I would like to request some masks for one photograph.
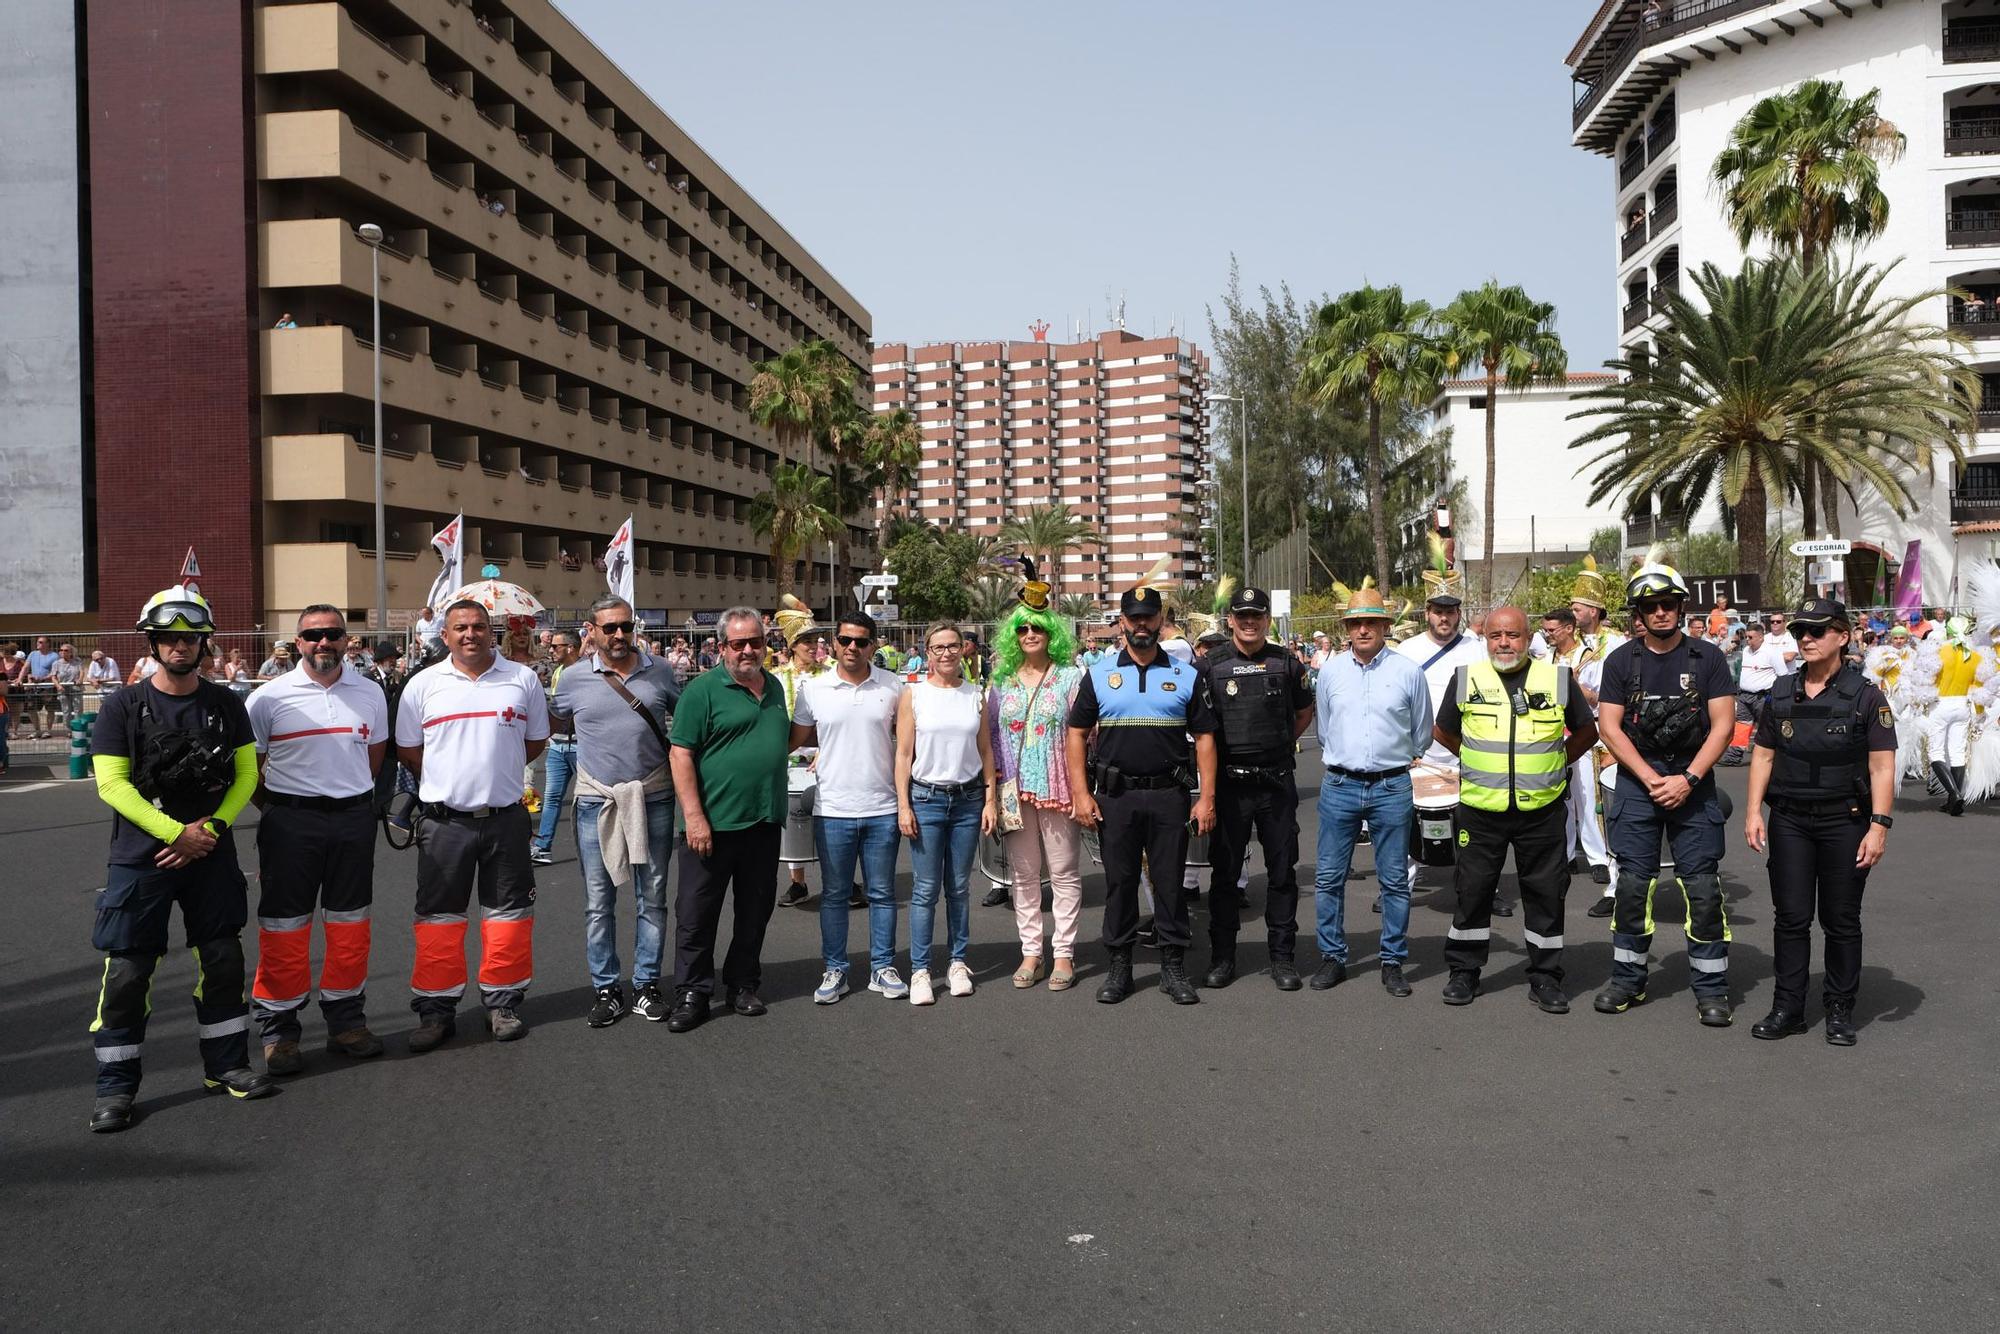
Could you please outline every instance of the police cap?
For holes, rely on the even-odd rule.
[[[1163,600],[1159,591],[1151,587],[1127,589],[1121,596],[1120,611],[1122,615],[1159,615],[1163,609]]]
[[[1850,623],[1847,607],[1837,600],[1825,598],[1814,598],[1805,600],[1789,618],[1794,626],[1824,627],[1835,624],[1846,625]]]
[[[1246,585],[1238,588],[1229,602],[1228,609],[1231,613],[1242,612],[1255,612],[1268,614],[1271,609],[1271,600],[1268,591]]]

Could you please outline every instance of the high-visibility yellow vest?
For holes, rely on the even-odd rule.
[[[1461,665],[1457,673],[1457,695],[1460,712],[1461,803],[1475,809],[1501,813],[1513,806],[1524,811],[1538,810],[1561,799],[1567,786],[1564,715],[1571,675],[1549,662],[1534,659],[1514,682],[1523,698],[1526,711],[1519,711],[1506,683],[1490,661]]]

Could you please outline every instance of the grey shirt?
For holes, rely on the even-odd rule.
[[[564,668],[555,692],[552,713],[572,715],[577,746],[576,762],[598,782],[607,785],[642,780],[667,759],[651,729],[605,681],[607,673],[596,653]],[[670,733],[670,718],[681,691],[674,674],[664,660],[641,653],[638,667],[622,680],[625,686],[654,716],[664,732]]]

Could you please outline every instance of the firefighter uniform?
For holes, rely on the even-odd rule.
[[[1266,642],[1254,655],[1244,656],[1231,639],[1197,664],[1204,698],[1215,718],[1218,761],[1215,827],[1210,839],[1211,884],[1209,937],[1214,966],[1207,985],[1220,987],[1233,977],[1235,948],[1243,896],[1238,884],[1253,829],[1264,851],[1268,880],[1265,908],[1268,953],[1274,965],[1294,959],[1298,892],[1296,868],[1298,837],[1295,749],[1298,713],[1312,708],[1314,697],[1303,664],[1284,648]],[[1230,609],[1268,612],[1268,597],[1261,589],[1243,588],[1236,593]]]
[[[1595,735],[1589,709],[1574,690],[1569,668],[1531,657],[1517,672],[1503,674],[1491,661],[1459,666],[1439,708],[1439,730],[1460,735],[1459,836],[1454,868],[1456,905],[1444,955],[1456,986],[1447,986],[1445,1000],[1456,1005],[1471,1001],[1490,953],[1492,904],[1509,848],[1513,850],[1519,880],[1531,997],[1546,1011],[1563,1014],[1569,1006],[1561,990],[1565,895],[1568,887],[1566,734]]]
[[[347,664],[331,686],[319,685],[303,663],[253,693],[247,707],[258,751],[264,755],[263,808],[257,839],[260,866],[259,959],[252,990],[253,1007],[262,1029],[267,1063],[277,1073],[296,1071],[301,1012],[311,994],[310,945],[314,911],[321,913],[325,948],[319,979],[320,1003],[332,1051],[361,1057],[380,1054],[380,1043],[365,1029],[364,996],[370,955],[375,775],[370,752],[388,742],[388,709],[383,687]]]
[[[1753,739],[1758,761],[1769,763],[1768,869],[1773,903],[1774,1008],[1751,1032],[1767,1039],[1804,1031],[1813,919],[1817,916],[1824,936],[1824,1001],[1828,1040],[1838,1046],[1853,1042],[1852,1016],[1863,956],[1859,909],[1870,868],[1857,866],[1857,850],[1873,824],[1891,825],[1890,814],[1873,810],[1869,765],[1872,751],[1896,751],[1896,728],[1886,697],[1852,664],[1840,668],[1817,694],[1808,695],[1803,671],[1779,678],[1762,707]],[[1835,601],[1813,600],[1800,609],[1793,625],[1813,626],[1832,609],[1844,623],[1846,609]]]

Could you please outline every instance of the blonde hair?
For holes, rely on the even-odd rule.
[[[937,633],[949,631],[959,636],[962,646],[965,635],[956,621],[946,620],[939,620],[931,623],[925,630],[923,640],[924,648],[928,652],[931,646],[930,641]]]

